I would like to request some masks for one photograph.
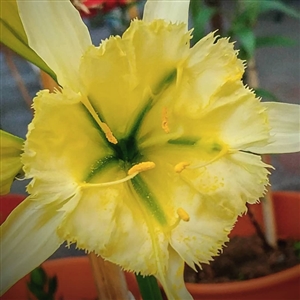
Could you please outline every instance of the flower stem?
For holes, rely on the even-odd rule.
[[[271,190],[269,187],[266,194],[262,200],[262,207],[264,223],[266,240],[271,247],[276,248],[277,246],[277,242],[276,225],[273,206],[272,195]],[[259,81],[255,63],[255,58],[253,57],[248,61],[247,79],[248,83],[251,88],[257,89],[259,86]],[[270,164],[271,159],[269,155],[263,155],[262,159],[265,163]]]
[[[118,266],[107,261],[93,253],[90,253],[88,256],[91,264],[98,293],[98,300],[130,300],[130,294],[128,290],[127,285],[124,274]]]
[[[136,278],[139,286],[140,292],[142,296],[142,299],[153,300],[162,300],[162,296],[156,279],[152,276],[147,276],[145,277],[140,275],[136,275]]]
[[[11,73],[15,80],[22,95],[25,102],[30,109],[31,109],[31,103],[32,105],[31,97],[21,76],[13,59],[13,55],[15,55],[12,50],[3,45],[1,45],[1,49],[4,55],[4,59],[6,60],[7,65],[11,72]]]

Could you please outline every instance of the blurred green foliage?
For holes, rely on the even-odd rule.
[[[46,273],[44,269],[40,266],[33,270],[30,274],[30,280],[27,284],[28,290],[39,300],[53,300],[55,299],[55,295],[57,288],[57,278],[56,276],[52,277],[49,277]]]
[[[191,0],[190,9],[190,14],[192,23],[192,27],[194,27],[193,34],[192,44],[194,44],[202,38],[209,31],[216,31],[220,36],[229,37],[238,43],[239,53],[240,58],[248,62],[254,58],[256,50],[261,47],[284,46],[292,46],[296,44],[296,41],[286,36],[274,35],[266,35],[262,36],[257,34],[255,30],[257,24],[260,17],[262,17],[267,13],[273,12],[276,16],[288,16],[293,18],[300,19],[300,12],[281,1],[277,0],[264,0],[260,1],[244,0],[220,1],[222,0]],[[255,90],[258,97],[274,101],[278,101],[277,97],[269,91],[259,88]]]
[[[258,47],[271,46],[290,46],[295,44],[295,41],[287,37],[275,35],[269,36],[257,36],[254,30],[257,24],[259,17],[266,13],[272,11],[286,15],[295,18],[300,19],[300,12],[281,1],[277,0],[267,0],[259,1],[241,0],[225,1],[223,2],[219,0],[212,1],[204,0],[191,0],[190,11],[194,29],[193,34],[193,43],[194,43],[204,36],[208,25],[214,17],[218,15],[222,19],[224,24],[220,24],[219,28],[212,28],[213,30],[218,29],[218,33],[222,36],[228,36],[239,43],[240,54],[240,58],[249,61],[254,55],[255,51]],[[223,6],[230,2],[231,9],[226,11]]]

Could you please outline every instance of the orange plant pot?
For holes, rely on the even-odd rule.
[[[187,283],[186,285],[195,300],[285,300],[293,300],[300,299],[300,264],[287,270],[263,277],[240,282],[205,284],[195,284]],[[300,212],[300,193],[294,192],[273,192],[273,199],[278,238],[291,238],[300,239],[300,224],[299,220]],[[247,216],[243,216],[238,221],[231,235],[250,235],[256,233]],[[253,211],[260,224],[262,221],[262,214],[260,204],[253,206]]]
[[[43,263],[42,265],[48,276],[52,276],[56,275],[57,277],[58,286],[55,299],[60,300],[60,299],[67,300],[97,300],[97,292],[96,287],[92,273],[91,265],[87,256],[83,256],[81,257],[71,257],[49,260]],[[18,282],[0,298],[2,300],[25,300],[34,299],[34,298],[27,289],[27,283],[29,280],[29,275],[27,275]],[[129,289],[137,300],[140,296],[138,286],[136,282],[134,274],[130,273],[125,273],[127,284]]]
[[[186,285],[195,300],[285,300],[300,299],[300,265],[299,265],[284,271],[263,277],[242,282],[223,283],[215,284],[195,284],[187,283]],[[72,257],[68,258],[46,261],[43,266],[48,274],[53,276],[55,273],[58,278],[58,285],[57,300],[62,296],[64,300],[96,300],[97,294],[89,261],[87,257]],[[292,192],[273,192],[275,215],[277,223],[277,230],[279,238],[293,238],[300,239],[300,225],[299,221],[300,209],[300,193]],[[3,300],[10,300],[31,299],[26,286],[29,276],[27,275],[18,282],[6,293],[0,299]],[[255,232],[247,216],[242,216],[238,221],[231,235],[251,235]],[[126,273],[126,279],[130,290],[136,299],[140,299],[139,290],[134,275],[130,273]],[[262,222],[262,215],[260,205],[255,205],[252,210],[261,224]],[[22,200],[19,196],[16,203]],[[6,213],[10,209],[6,209]]]

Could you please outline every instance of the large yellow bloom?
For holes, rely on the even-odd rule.
[[[268,181],[268,170],[258,154],[299,151],[299,106],[286,104],[263,103],[240,81],[245,69],[228,39],[217,39],[211,33],[192,48],[189,47],[190,34],[186,29],[186,24],[155,20],[157,8],[161,18],[169,14],[169,2],[147,2],[144,21],[134,21],[122,37],[110,37],[97,48],[91,45],[87,31],[69,2],[18,2],[20,14],[30,45],[55,72],[63,89],[54,94],[42,90],[34,100],[35,115],[29,129],[22,156],[23,169],[27,178],[33,178],[27,189],[30,195],[11,215],[1,228],[1,288],[2,292],[48,257],[65,241],[76,243],[78,247],[94,252],[126,269],[146,275],[153,274],[160,280],[169,298],[189,299],[183,280],[184,261],[191,265],[207,262],[219,252],[238,216],[244,212],[246,203],[254,203],[263,195]],[[171,21],[186,20],[188,2],[177,2],[179,14],[174,10]]]

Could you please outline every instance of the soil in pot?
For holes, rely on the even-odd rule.
[[[202,270],[198,269],[197,273],[186,265],[184,277],[186,282],[193,283],[216,283],[245,280],[262,277],[271,274],[287,269],[300,263],[300,242],[295,240],[278,240],[278,249],[266,249],[266,248],[262,240],[256,235],[251,236],[235,236],[229,241],[222,254],[214,259],[209,265],[205,264],[202,265]]]

